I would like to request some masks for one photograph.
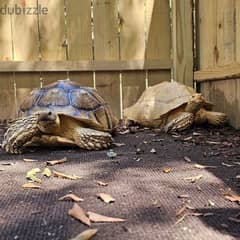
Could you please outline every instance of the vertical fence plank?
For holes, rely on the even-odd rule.
[[[145,55],[146,60],[161,60],[164,62],[171,62],[170,57],[170,47],[171,43],[170,32],[170,23],[169,4],[169,0],[147,0],[146,3],[146,15],[147,13],[146,20],[146,57]],[[171,81],[170,67],[168,71],[148,71],[148,85],[150,86],[159,83],[163,81]]]
[[[119,5],[120,27],[120,55],[122,60],[135,60],[144,59],[145,55],[145,7],[144,0],[126,0],[124,1],[120,1]],[[123,109],[135,103],[145,88],[146,85],[145,80],[145,71],[138,71],[128,72],[128,71],[122,73],[123,102]]]
[[[103,1],[99,0],[95,0],[93,5],[94,27],[94,60],[119,60],[119,50],[118,27],[118,10],[117,0],[107,0]],[[120,117],[120,83],[119,72],[96,72],[96,86],[99,92],[110,105],[114,113],[118,117]]]
[[[1,108],[0,115],[0,121],[11,119],[15,117],[16,110],[15,101],[14,83],[13,74],[11,73],[0,73],[0,110]],[[5,61],[12,60],[12,43],[11,26],[11,22],[10,15],[2,15],[1,13],[0,18],[0,61]],[[2,0],[0,4],[0,7],[2,7],[6,4],[8,4],[8,0]]]
[[[81,0],[81,4],[79,4],[79,0],[72,0],[70,1],[66,1],[67,20],[67,24],[66,28],[67,30],[68,52],[68,59],[73,61],[84,60],[92,60],[93,58],[92,40],[91,11],[91,0]],[[93,72],[86,72],[82,73],[78,72],[73,72],[75,73],[70,73],[70,79],[74,81],[78,82],[84,85],[93,87]]]
[[[236,23],[235,21],[236,37],[236,62],[240,63],[240,27],[239,29],[240,23],[240,1],[236,0]]]
[[[192,1],[190,0],[178,1],[180,0],[173,0],[172,10],[173,12],[173,22],[172,20],[173,28],[172,26],[173,32],[173,65],[174,80],[189,86],[193,86],[193,45],[192,22]]]
[[[37,15],[33,14],[32,15],[26,14],[18,14],[20,15],[14,14],[16,15],[12,15],[13,42],[14,50],[14,60],[19,61],[35,61],[39,60],[39,39],[38,30]],[[32,89],[40,87],[40,80],[39,73],[15,73],[14,75],[16,86],[17,108],[16,112],[17,112],[22,101],[25,96],[27,96]],[[13,0],[12,3],[14,5],[16,4],[21,7],[29,7],[33,8],[37,6],[37,0],[27,0],[26,5],[21,5],[21,1]]]

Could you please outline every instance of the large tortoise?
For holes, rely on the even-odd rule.
[[[97,150],[109,147],[112,142],[111,134],[117,122],[109,106],[99,95],[95,89],[87,87],[83,87],[69,80],[60,80],[41,89],[32,91],[30,95],[25,98],[20,108],[22,117],[13,121],[4,136],[2,147],[8,152],[17,154],[22,153],[25,147],[31,145],[76,145],[84,149],[93,150]]]
[[[167,132],[170,131],[178,131],[183,130],[189,127],[194,123],[199,124],[207,123],[215,125],[219,125],[225,123],[227,119],[226,114],[212,111],[213,104],[205,100],[203,96],[195,92],[193,88],[181,84],[176,82],[163,82],[145,90],[137,102],[133,105],[125,109],[124,110],[124,118],[129,121],[129,120],[141,125],[148,127],[161,128]]]

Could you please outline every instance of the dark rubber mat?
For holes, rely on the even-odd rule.
[[[124,146],[112,148],[118,154],[116,158],[110,159],[107,155],[107,151],[85,151],[77,149],[37,149],[33,152],[16,156],[0,151],[0,175],[0,239],[7,240],[19,239],[24,240],[58,240],[66,240],[72,238],[84,230],[89,228],[68,215],[68,211],[74,204],[70,201],[58,201],[58,198],[71,192],[85,199],[79,205],[86,210],[113,217],[119,217],[127,220],[122,223],[93,223],[91,227],[98,229],[98,234],[92,239],[101,240],[117,240],[136,239],[153,240],[158,239],[181,240],[185,239],[194,240],[218,240],[240,239],[240,215],[240,208],[238,202],[230,202],[224,198],[224,193],[231,189],[235,194],[240,194],[240,179],[236,177],[240,172],[240,133],[229,128],[215,129],[209,128],[205,129],[195,128],[175,136],[168,135],[149,130],[139,131],[134,134],[117,135],[114,141],[118,143],[125,143]],[[42,189],[25,189],[21,186],[27,181],[25,177],[27,172],[33,168],[44,169],[47,160],[60,159],[67,156],[68,162],[50,167],[60,172],[82,176],[81,180],[69,180],[52,177],[48,178],[43,178]],[[107,193],[115,198],[115,203],[107,204],[97,198],[96,194],[101,192]],[[193,183],[185,178],[202,175],[200,179]],[[24,162],[22,158],[30,158],[40,160],[37,162]],[[106,187],[100,186],[95,182],[99,180],[110,184]],[[200,170],[195,164],[214,166]],[[177,217],[176,213],[184,206],[188,207]],[[3,165],[5,162],[13,165]],[[164,174],[164,169],[169,172]]]

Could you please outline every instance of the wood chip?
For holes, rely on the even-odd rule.
[[[196,181],[201,179],[203,176],[201,175],[196,175],[198,176],[187,177],[183,179],[185,180],[189,180],[192,182],[190,183],[195,183]]]
[[[82,208],[76,203],[75,202],[73,206],[68,212],[68,214],[74,218],[80,221],[84,224],[88,226],[90,226],[91,225],[89,217],[87,216],[85,210]]]
[[[85,200],[81,198],[74,194],[69,194],[65,195],[57,200],[63,201],[61,200],[70,200],[68,199],[72,200],[76,202],[81,202]]]
[[[207,140],[206,143],[212,145],[220,145],[221,143],[222,142],[210,141]]]
[[[120,218],[115,218],[102,215],[89,211],[88,210],[87,214],[89,218],[92,222],[124,222],[127,220]]]
[[[98,185],[103,186],[108,186],[108,183],[107,183],[100,181],[96,181]]]
[[[229,217],[228,220],[229,220],[236,223],[240,223],[240,219],[232,217]]]
[[[33,159],[28,159],[24,158],[23,161],[26,162],[37,162],[39,160]]]
[[[47,165],[55,166],[54,165],[63,163],[67,161],[67,159],[65,156],[63,159],[57,160],[53,160],[45,162],[47,163]]]
[[[170,173],[172,169],[169,167],[164,167],[163,170],[164,173]]]
[[[27,188],[38,189],[42,189],[42,187],[33,183],[29,182],[22,185],[23,188]]]
[[[223,166],[230,167],[234,167],[236,165],[229,164],[223,162],[221,163]]]
[[[189,163],[192,162],[190,158],[186,156],[185,155],[184,160]]]
[[[194,167],[200,169],[212,168],[216,168],[216,166],[204,165],[198,164],[194,164]]]
[[[185,219],[186,215],[185,213],[181,218],[178,219],[174,225],[176,225],[180,223]]]
[[[112,145],[117,147],[121,147],[127,145],[124,143],[112,143]]]
[[[213,201],[209,200],[208,201],[208,205],[211,206],[215,206],[215,203]]]
[[[225,198],[232,202],[236,202],[240,203],[240,195],[238,195],[231,193],[224,193]]]
[[[186,210],[186,205],[183,205],[176,213],[176,215],[177,217],[183,214]]]
[[[90,229],[86,230],[81,233],[75,237],[69,240],[91,240],[96,234],[98,230],[99,229]]]
[[[115,200],[111,195],[104,193],[101,193],[97,194],[98,199],[99,198],[106,203],[110,203],[115,202]]]
[[[183,195],[178,195],[178,198],[187,198],[191,197],[187,194],[181,194]]]
[[[53,175],[56,177],[67,179],[73,180],[77,180],[82,178],[82,177],[74,175],[69,175],[65,174],[55,171],[53,171]]]

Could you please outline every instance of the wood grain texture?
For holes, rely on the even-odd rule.
[[[172,26],[173,32],[173,64],[174,80],[189,86],[193,86],[193,46],[192,23],[192,4],[191,0],[187,0],[181,1],[177,0],[173,0],[173,9],[172,7],[173,15],[173,22],[172,20],[173,28]]]
[[[91,21],[91,0],[81,0],[81,3],[79,3],[79,0],[70,0],[66,1],[67,19],[67,28],[68,50],[68,54],[69,60],[93,60],[92,44]]]
[[[52,1],[46,0],[38,0],[39,4],[43,6],[48,8],[48,15],[39,15],[39,21],[40,43],[40,51],[42,60],[54,60],[52,61],[61,60],[66,60],[66,46],[64,45],[65,35],[65,27],[64,4],[64,0],[56,0]]]
[[[235,2],[236,6],[236,62],[240,63],[240,27],[239,29],[240,23],[240,1],[236,0],[236,4]]]
[[[161,70],[161,71],[156,70],[154,71],[148,71],[148,85],[150,86],[155,85],[164,81],[171,81],[171,72],[168,70],[164,70],[166,71]]]
[[[93,72],[70,72],[69,75],[70,80],[73,81],[77,82],[84,86],[94,87],[93,80]]]

